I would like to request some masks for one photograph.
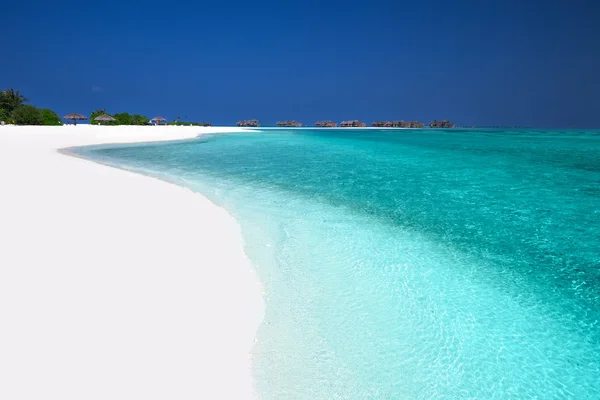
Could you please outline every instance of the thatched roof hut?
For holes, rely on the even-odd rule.
[[[280,127],[302,127],[302,123],[299,122],[295,120],[287,120],[285,121],[281,121],[277,122],[277,126]]]
[[[394,127],[394,123],[390,121],[375,121],[377,122],[373,122],[372,125],[374,127]]]
[[[337,123],[334,122],[330,120],[326,121],[317,121],[315,125],[315,126],[320,127],[337,127]]]
[[[429,126],[432,128],[453,128],[456,126],[448,120],[444,120],[440,121],[435,120],[431,122],[430,122]]]
[[[161,122],[166,124],[166,119],[160,116],[153,117],[150,121],[155,123],[155,125],[159,125]]]
[[[405,121],[400,120],[398,121],[377,121],[372,123],[372,127],[380,127],[401,128],[423,128],[425,125],[417,121],[409,121],[405,122]],[[352,124],[358,121],[345,121],[342,126],[357,126]]]
[[[342,127],[366,127],[366,124],[358,120],[352,120],[350,121],[344,121],[339,125]]]
[[[72,113],[63,117],[64,119],[69,120],[73,120],[75,125],[77,124],[77,120],[87,120],[88,118],[84,115],[76,113]]]
[[[94,118],[94,121],[101,121],[105,123],[108,122],[116,121],[117,120],[113,117],[107,114],[103,114],[99,116]]]
[[[237,126],[242,127],[259,127],[259,121],[257,120],[242,120],[237,122]]]

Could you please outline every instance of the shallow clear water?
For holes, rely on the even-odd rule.
[[[228,209],[241,223],[248,254],[265,286],[267,308],[254,353],[254,372],[259,392],[264,399],[442,399],[454,398],[491,399],[600,399],[600,134],[596,132],[454,131],[405,130],[281,130],[216,136],[185,142],[127,146],[108,146],[76,150],[86,157],[166,179],[196,190]]]

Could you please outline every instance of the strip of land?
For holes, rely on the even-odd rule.
[[[205,133],[232,132],[240,128],[168,127],[105,127],[80,125],[56,127],[0,127],[0,377],[0,399],[238,399],[254,397],[250,368],[250,353],[264,310],[259,281],[244,253],[239,226],[229,214],[200,195],[169,183],[58,153],[58,149],[84,145],[186,139]]]

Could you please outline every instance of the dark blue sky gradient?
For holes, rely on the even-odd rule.
[[[38,106],[53,108],[62,115],[69,112],[89,113],[92,109],[106,107],[110,113],[127,112],[210,121],[216,124],[230,124],[240,119],[258,118],[263,123],[273,123],[281,119],[297,119],[308,125],[319,119],[360,119],[366,122],[389,119],[422,120],[447,118],[464,125],[528,125],[540,127],[600,127],[600,1],[587,0],[555,1],[512,0],[498,1],[373,1],[365,2],[303,1],[89,2],[32,0],[3,4],[0,28],[0,88],[18,88]]]

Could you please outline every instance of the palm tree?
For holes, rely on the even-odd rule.
[[[4,108],[8,113],[10,113],[25,102],[30,101],[22,95],[20,93],[18,90],[16,91],[13,89],[6,89],[1,92],[0,99],[0,108]]]

